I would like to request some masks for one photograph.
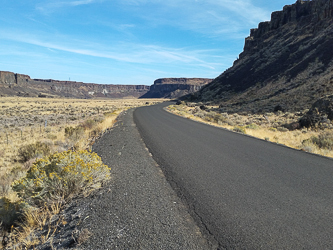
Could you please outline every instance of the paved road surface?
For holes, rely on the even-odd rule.
[[[139,108],[134,113],[134,119],[144,141],[155,159],[160,165],[172,186],[187,203],[191,213],[201,228],[217,240],[221,249],[333,249],[333,160],[299,151],[199,123],[170,114],[163,110],[163,105]]]

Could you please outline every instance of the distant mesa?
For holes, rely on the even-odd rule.
[[[168,98],[175,99],[198,91],[205,85],[206,85],[214,79],[200,78],[162,78],[154,81],[154,84],[151,86],[149,91],[140,98]]]
[[[200,89],[205,84],[211,81],[213,79],[193,78],[166,78],[156,80],[153,86],[139,85],[126,85],[104,84],[87,83],[71,81],[63,81],[48,79],[31,79],[30,76],[6,71],[0,71],[0,96],[14,96],[50,98],[55,97],[84,98],[88,99],[101,97],[106,98],[176,98],[186,94],[192,93]]]

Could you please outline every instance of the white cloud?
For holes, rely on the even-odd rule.
[[[47,3],[43,3],[36,6],[36,9],[45,14],[47,14],[55,11],[61,8],[68,7],[73,7],[83,5],[91,4],[96,2],[100,2],[103,0],[78,0],[76,1],[52,1]]]
[[[88,4],[95,2],[94,0],[82,0],[78,1],[68,2],[68,5],[73,6],[83,5]]]
[[[119,0],[124,6],[124,8],[133,9],[133,14],[148,22],[144,25],[151,25],[155,26],[162,25],[169,25],[183,29],[198,32],[206,35],[219,36],[226,34],[230,35],[234,34],[238,38],[237,33],[250,27],[255,27],[259,22],[268,20],[270,16],[269,12],[255,5],[249,0],[168,0]]]
[[[149,45],[129,43],[123,43],[107,45],[103,44],[98,44],[87,41],[74,40],[68,37],[56,35],[58,37],[44,34],[39,36],[17,31],[0,30],[0,39],[18,42],[43,47],[52,52],[68,52],[80,55],[111,59],[121,62],[143,64],[151,64],[182,63],[199,66],[211,69],[215,69],[215,66],[213,62],[207,62],[208,60],[215,51],[210,50],[191,50],[184,48],[172,48],[153,45]],[[57,43],[52,41],[67,41]]]

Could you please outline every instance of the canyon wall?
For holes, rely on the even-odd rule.
[[[226,109],[238,111],[245,110],[256,112],[263,110],[272,111],[276,105],[282,106],[287,110],[300,110],[308,108],[317,100],[333,92],[333,0],[324,0],[302,1],[298,0],[295,4],[285,6],[282,11],[273,12],[270,21],[260,23],[256,29],[251,29],[250,36],[245,39],[244,49],[232,66],[197,93],[194,99],[200,101],[213,101]]]
[[[154,81],[154,84],[150,88],[149,92],[142,96],[142,98],[169,98],[173,99],[182,97],[182,96],[197,92],[202,88],[202,86],[206,85],[214,79],[200,78],[162,78]]]
[[[101,84],[87,83],[71,81],[61,81],[49,79],[48,80],[40,79],[31,79],[28,75],[17,74],[10,72],[0,71],[0,96],[28,96],[37,97],[35,96],[44,97],[60,97],[83,98],[105,97],[108,98],[138,98],[149,91],[149,86],[141,85],[121,85]]]

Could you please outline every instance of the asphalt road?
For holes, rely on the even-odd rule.
[[[299,151],[278,145],[182,118],[166,112],[161,105],[139,108],[134,113],[134,120],[146,145],[164,172],[168,181],[188,206],[191,214],[204,233],[214,238],[218,243],[220,249],[333,249],[333,160]]]

